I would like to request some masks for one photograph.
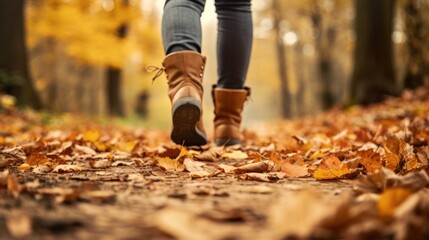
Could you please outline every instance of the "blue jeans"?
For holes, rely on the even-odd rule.
[[[221,88],[238,89],[243,88],[245,81],[248,69],[251,51],[253,30],[252,21],[251,0],[215,0],[215,4],[218,21],[217,55],[218,65],[218,79],[217,86]],[[200,18],[205,6],[205,0],[166,0],[164,8],[162,23],[162,34],[164,49],[166,55],[178,51],[189,50],[201,53],[201,41],[202,35]]]

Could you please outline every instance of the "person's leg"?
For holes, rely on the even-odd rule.
[[[248,69],[251,52],[253,31],[251,5],[251,0],[215,0],[216,11],[218,16],[218,32],[217,49],[218,71],[218,79],[217,86],[221,88],[236,89],[241,89],[244,85]]]
[[[201,31],[201,25],[200,18],[205,6],[205,0],[166,0],[162,20],[162,36],[165,55],[167,55],[174,52],[187,50],[194,51],[201,53],[201,40],[202,36]]]
[[[253,33],[251,7],[251,0],[216,0],[215,3],[218,16],[218,43],[217,48],[218,70],[218,82],[213,88],[213,99],[215,107],[214,132],[214,140],[217,145],[228,145],[241,144],[243,139],[240,129],[241,121],[241,115],[244,103],[250,94],[250,89],[244,86],[248,69],[251,51]]]
[[[163,43],[166,56],[163,62],[162,70],[165,71],[168,82],[168,94],[171,101],[172,113],[172,126],[171,139],[176,143],[182,145],[203,145],[207,143],[207,137],[203,126],[202,117],[202,104],[203,88],[202,84],[206,58],[200,54],[201,50],[201,27],[200,18],[204,8],[205,0],[167,0],[165,4],[162,23],[162,31]]]

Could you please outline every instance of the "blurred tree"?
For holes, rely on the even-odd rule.
[[[122,95],[122,86],[121,88],[122,82],[121,69],[117,67],[109,66],[107,70],[106,97],[107,102],[108,114],[114,116],[124,116],[124,109]],[[123,22],[122,24],[118,26],[117,31],[117,37],[121,39],[127,38],[126,37],[129,27],[127,22]],[[125,7],[129,7],[129,0],[123,0],[118,3]],[[114,11],[119,8],[115,8]]]
[[[104,107],[102,113],[106,112],[113,115],[122,115],[126,112],[123,105],[122,86],[122,71],[130,61],[130,55],[144,54],[143,62],[132,62],[140,65],[146,63],[156,54],[160,44],[156,25],[143,16],[140,4],[143,1],[119,0],[75,0],[71,1],[55,0],[32,0],[27,15],[29,34],[28,42],[35,55],[53,55],[50,60],[46,59],[41,66],[40,60],[37,64],[38,72],[54,72],[50,74],[38,74],[38,76],[44,76],[39,85],[51,90],[50,95],[57,96],[56,100],[73,104],[86,104],[76,108],[72,106],[63,109],[63,104],[52,104],[60,107],[55,108],[62,111],[77,111],[95,114],[91,110],[96,105]],[[104,69],[104,82],[101,86],[98,80],[100,76],[99,72],[100,68]],[[89,91],[94,93],[89,96],[81,96],[83,90],[85,94]],[[52,50],[46,49],[46,42],[50,42]],[[69,86],[68,92],[63,91],[65,87],[60,86]],[[57,68],[50,68],[53,64]],[[58,64],[61,70],[57,70]],[[99,93],[101,88],[103,92]]]
[[[278,68],[279,73],[280,83],[282,114],[283,118],[288,118],[292,117],[291,100],[291,94],[289,89],[287,73],[287,67],[284,44],[282,38],[282,30],[280,26],[280,23],[282,19],[281,13],[282,13],[281,5],[280,0],[273,0],[272,8],[274,15],[274,21],[275,41],[277,50]]]
[[[393,65],[393,57],[392,34],[395,0],[355,0],[356,18],[355,17],[356,44],[354,58],[354,70],[351,85],[351,102],[354,104],[368,104],[381,101],[388,95],[397,95],[398,93],[395,77],[395,73]]]
[[[323,110],[327,110],[337,104],[338,98],[336,92],[336,85],[338,85],[341,80],[335,79],[334,72],[334,67],[335,63],[334,56],[335,53],[334,48],[339,46],[335,45],[337,38],[337,33],[343,24],[338,18],[345,10],[347,5],[347,1],[341,0],[332,0],[326,1],[314,0],[310,3],[311,9],[309,13],[314,33],[316,39],[315,44],[315,48],[317,56],[317,69],[319,74],[321,106]]]
[[[404,81],[404,87],[412,89],[429,83],[429,1],[425,0],[405,0],[404,6],[405,16],[407,41],[409,56],[409,60]]]
[[[29,73],[27,59],[27,53],[25,44],[24,23],[24,0],[16,0],[12,1],[0,1],[0,67],[1,77],[0,82],[5,82],[6,87],[5,88],[6,92],[16,97],[18,101],[18,104],[30,106],[36,109],[40,109],[42,106],[39,96],[35,89]],[[13,79],[13,82],[7,83],[9,79]]]

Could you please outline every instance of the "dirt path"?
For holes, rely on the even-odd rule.
[[[17,199],[7,194],[6,190],[1,191],[0,206],[0,230],[3,239],[12,238],[5,227],[7,221],[11,221],[11,215],[30,221],[32,226],[31,239],[167,239],[180,236],[180,231],[194,231],[187,225],[207,221],[209,226],[231,226],[236,229],[231,232],[231,236],[246,239],[256,239],[255,237],[264,235],[267,217],[273,205],[278,204],[279,198],[290,198],[294,195],[287,194],[309,188],[333,198],[352,189],[351,181],[341,181],[321,182],[310,178],[298,179],[285,179],[270,183],[255,181],[247,181],[228,176],[220,176],[204,179],[192,179],[185,173],[169,174],[148,165],[138,170],[132,167],[122,166],[100,171],[92,171],[80,173],[50,174],[18,173],[21,183],[39,181],[39,188],[58,189],[58,194],[41,195],[23,194]],[[100,190],[108,190],[114,193],[99,198],[80,199],[76,201],[72,198],[58,205],[58,196],[64,194],[60,189],[78,189],[84,186],[91,187],[92,184]],[[220,235],[213,233],[207,233],[206,237],[229,236],[229,231],[219,227]],[[199,232],[204,231],[208,228],[204,224],[198,229],[194,229],[197,233],[187,233],[187,236],[198,236]],[[186,223],[189,218],[196,219],[194,223]]]

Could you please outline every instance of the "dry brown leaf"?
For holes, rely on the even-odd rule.
[[[81,154],[90,155],[96,155],[97,153],[96,151],[91,148],[86,146],[76,145],[75,146],[76,152]]]
[[[248,164],[237,168],[232,171],[236,174],[249,173],[251,172],[260,173],[262,173],[268,171],[269,167],[270,166],[268,162],[264,161],[260,162],[257,162]]]
[[[198,172],[205,171],[203,167],[205,164],[202,162],[195,161],[189,158],[186,158],[183,163],[186,169],[187,170],[192,173],[193,172]]]
[[[110,167],[112,164],[112,160],[110,159],[103,159],[101,160],[90,160],[89,163],[91,167],[91,168],[100,169],[104,169]]]
[[[286,176],[284,173],[280,172],[272,172],[268,173],[245,173],[241,175],[240,174],[240,179],[247,180],[252,180],[266,182],[273,182],[277,181],[286,177]]]
[[[426,186],[429,182],[429,177],[423,169],[419,172],[412,172],[402,176],[397,175],[392,171],[383,167],[382,169],[378,170],[373,173],[366,175],[360,175],[356,184],[357,189],[363,192],[368,192],[379,193],[389,188],[405,188],[413,192],[420,190]]]
[[[111,166],[115,167],[120,166],[128,166],[135,165],[135,162],[133,161],[116,161],[112,163]]]
[[[52,168],[50,166],[46,165],[40,165],[42,166],[35,167],[32,171],[33,173],[40,174],[44,174],[52,171]],[[20,168],[22,166],[21,164]]]
[[[304,177],[309,175],[307,164],[304,162],[304,158],[300,155],[298,154],[294,154],[294,155],[283,160],[275,159],[274,160],[278,170],[285,173],[287,177],[292,177],[290,178],[299,177]]]
[[[281,167],[280,171],[286,174],[287,177],[294,178],[305,177],[309,176],[309,175],[308,167],[306,166],[293,164],[286,162],[285,163],[281,165]]]
[[[218,164],[220,165],[216,165],[226,173],[233,173],[234,171],[237,167],[224,164]]]
[[[224,148],[222,147],[212,147],[208,149],[208,150],[194,156],[194,158],[200,161],[207,161],[212,162],[218,159],[221,155],[224,150]]]

